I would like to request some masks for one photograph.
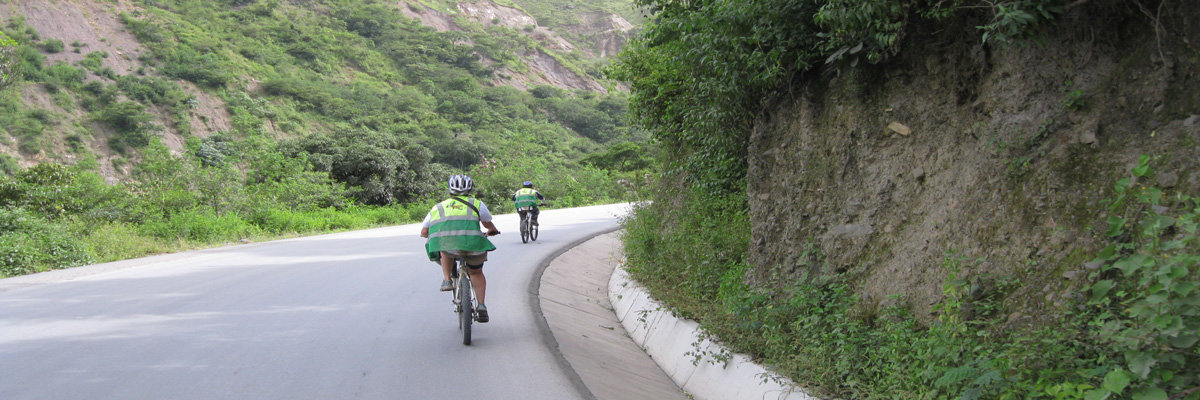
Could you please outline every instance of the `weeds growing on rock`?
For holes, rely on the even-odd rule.
[[[626,241],[631,273],[671,307],[696,319],[715,340],[738,352],[743,352],[802,385],[839,399],[1200,399],[1200,283],[1200,199],[1184,194],[1170,194],[1151,185],[1150,157],[1142,157],[1130,176],[1117,183],[1106,234],[1111,243],[1099,253],[1090,284],[1062,300],[1066,313],[1050,324],[1019,326],[1010,324],[1005,301],[1019,278],[973,272],[982,261],[949,254],[942,265],[947,275],[932,322],[918,323],[901,296],[889,305],[872,308],[857,296],[852,283],[841,275],[792,277],[793,283],[783,289],[752,287],[745,283],[745,246],[737,253],[711,257],[712,238],[749,237],[737,228],[747,223],[745,214],[731,213],[722,224],[706,224],[699,214],[680,213],[678,206],[659,203],[641,208],[626,224]],[[702,196],[692,195],[680,200],[692,207]],[[692,353],[698,363],[713,355],[698,351]],[[736,204],[710,201],[707,206]]]

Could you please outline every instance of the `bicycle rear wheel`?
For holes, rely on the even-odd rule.
[[[460,328],[463,333],[463,345],[470,345],[471,341],[471,327],[474,311],[471,295],[471,283],[469,277],[464,273],[460,273],[458,292],[458,298],[461,306],[461,310],[459,316]]]
[[[530,232],[530,222],[528,216],[527,216],[521,220],[520,227],[522,242],[527,243],[531,237]]]

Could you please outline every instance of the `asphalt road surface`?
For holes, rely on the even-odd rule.
[[[426,259],[418,224],[205,250],[110,263],[0,280],[0,399],[584,399],[579,380],[548,344],[532,294],[532,283],[545,259],[582,239],[616,228],[628,205],[615,205],[543,211],[540,240],[522,245],[515,214],[498,215],[495,221],[503,234],[492,239],[497,246],[485,268],[488,281],[487,303],[492,322],[474,325],[472,346],[463,346],[448,292],[439,292],[440,269]]]

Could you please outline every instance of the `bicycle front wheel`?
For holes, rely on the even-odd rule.
[[[472,300],[470,279],[464,274],[459,280],[460,284],[458,290],[458,298],[461,305],[461,310],[459,315],[460,323],[460,328],[463,333],[463,345],[470,345],[471,341],[471,327],[474,310]]]

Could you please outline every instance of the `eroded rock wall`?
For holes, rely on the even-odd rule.
[[[1195,195],[1200,187],[1200,68],[1200,54],[1182,39],[1200,44],[1200,34],[1186,23],[1200,15],[1195,4],[1175,4],[1164,24],[1171,33],[1155,35],[1153,21],[1124,10],[1073,9],[1041,44],[999,48],[982,45],[972,24],[910,35],[900,56],[884,64],[801,88],[762,119],[751,138],[748,187],[753,225],[750,281],[757,285],[786,285],[796,280],[837,274],[855,284],[867,307],[906,301],[918,316],[928,317],[951,270],[961,265],[960,275],[1016,277],[1018,287],[1003,295],[1011,323],[1051,314],[1079,283],[1104,231],[1105,203],[1113,185],[1142,154],[1157,155],[1155,184]]]

